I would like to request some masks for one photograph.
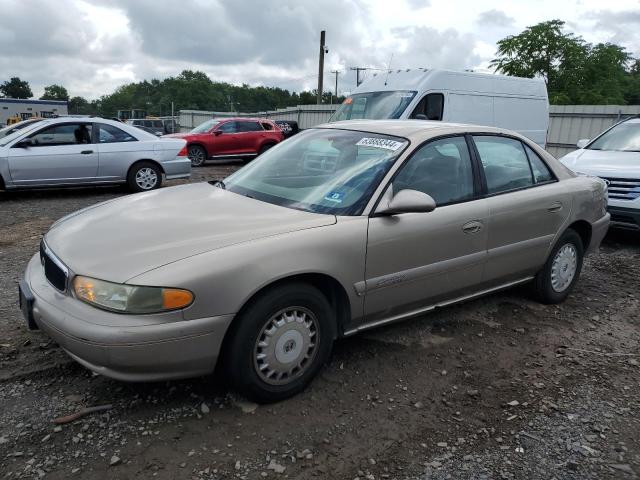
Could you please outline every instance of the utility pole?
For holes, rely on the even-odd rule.
[[[320,40],[319,67],[318,81],[317,100],[317,104],[321,104],[322,102],[323,85],[324,65],[324,56],[327,51],[325,44],[325,31],[323,30],[321,31]]]
[[[335,94],[336,100],[337,102],[338,94],[338,76],[340,72],[337,70],[333,70],[335,71],[331,71],[331,73],[335,74]]]
[[[364,67],[350,67],[350,70],[355,70],[356,72],[356,83],[358,87],[361,83],[360,76],[360,72],[368,70],[370,68]]]

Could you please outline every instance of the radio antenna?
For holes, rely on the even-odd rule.
[[[390,71],[390,69],[393,57],[393,52],[390,57],[390,58],[387,69],[384,85],[387,86],[387,82]]]

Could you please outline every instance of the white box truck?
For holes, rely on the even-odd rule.
[[[429,69],[408,69],[379,73],[366,80],[350,94],[329,120],[334,121],[365,118],[370,119],[419,119],[492,126],[511,129],[529,138],[544,148],[546,140],[549,119],[548,96],[544,80],[472,72]]]

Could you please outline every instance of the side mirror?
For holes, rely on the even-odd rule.
[[[391,215],[406,213],[425,213],[433,211],[436,207],[436,201],[429,195],[415,190],[405,189],[400,191],[384,206],[384,199],[375,211],[376,214]]]
[[[27,138],[18,142],[14,145],[14,147],[19,148],[28,148],[33,146],[33,143],[31,139]]]
[[[220,136],[223,132],[220,130],[215,130],[213,133],[214,136]]]
[[[154,132],[154,134],[158,137],[162,137],[163,135],[163,133],[161,132]]]
[[[576,146],[580,149],[584,148],[590,141],[590,139],[581,139],[577,142]]]
[[[428,120],[427,116],[424,114],[418,114],[416,115],[415,115],[414,119],[421,120]]]

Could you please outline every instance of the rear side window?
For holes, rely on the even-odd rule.
[[[274,127],[270,124],[265,122],[262,122],[261,125],[264,130],[272,130],[273,128]]]
[[[241,122],[237,122],[238,128],[238,132],[244,132],[263,131],[263,129],[259,122],[251,121],[239,121]]]
[[[163,129],[164,127],[163,122],[160,120],[156,120],[154,121],[153,122],[153,126],[154,128],[158,128]]]
[[[431,196],[438,206],[449,204],[471,199],[474,197],[474,187],[472,166],[466,142],[463,137],[452,137],[431,142],[418,149],[408,161],[393,181],[393,188],[394,194],[403,189],[418,190]]]
[[[540,158],[529,146],[525,144],[525,149],[530,162],[534,177],[535,183],[543,183],[553,181],[556,179],[545,163]]]
[[[528,159],[523,146],[519,140],[494,136],[473,136],[483,166],[489,195],[527,187],[534,184],[531,170]]]
[[[118,128],[111,125],[105,124],[98,124],[99,128],[99,143],[110,143],[129,142],[136,141],[138,140],[128,133]]]

